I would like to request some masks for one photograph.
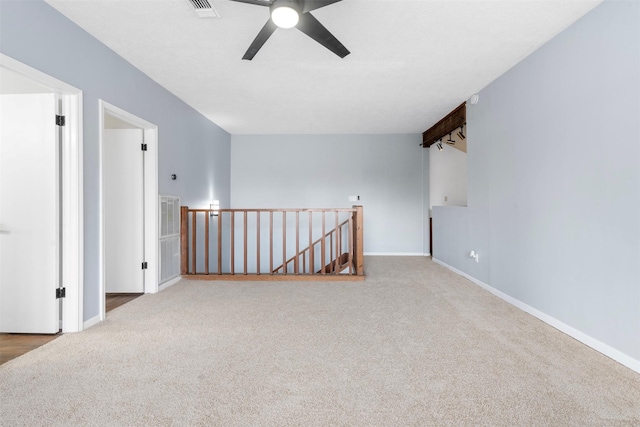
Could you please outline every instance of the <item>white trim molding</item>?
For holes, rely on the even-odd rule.
[[[365,251],[364,256],[426,256],[430,256],[430,254],[425,254],[421,252],[366,252]]]
[[[100,315],[97,315],[92,318],[84,322],[83,327],[85,329],[87,329],[101,322]]]
[[[62,304],[62,333],[83,331],[84,249],[83,221],[84,215],[83,200],[83,94],[81,90],[5,55],[0,52],[0,66],[17,73],[49,89],[60,96],[62,103],[62,113],[67,119],[63,130],[62,147],[62,166],[61,170],[62,186],[62,198],[61,202],[62,218],[62,280],[67,292]]]
[[[466,278],[477,285],[512,305],[520,309],[588,346],[597,351],[631,369],[636,372],[640,373],[640,361],[588,335],[529,305],[504,293],[481,281],[455,268],[434,257],[433,261],[459,275]]]
[[[176,284],[182,280],[182,276],[178,276],[163,283],[159,285],[159,291],[162,291]]]

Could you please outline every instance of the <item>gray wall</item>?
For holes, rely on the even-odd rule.
[[[434,256],[448,264],[640,362],[640,110],[640,3],[633,1],[606,1],[480,92],[480,103],[467,106],[468,136],[469,209],[434,208]],[[480,252],[480,263],[476,264],[468,256],[470,249]]]
[[[82,90],[84,99],[83,113],[84,119],[84,320],[98,316],[99,216],[99,146],[98,100],[102,99],[159,126],[159,193],[180,196],[183,204],[208,208],[209,200],[218,199],[224,204],[229,204],[230,148],[230,135],[177,98],[45,3],[39,1],[0,1],[0,50],[5,54]],[[179,175],[176,181],[169,180],[172,173]]]
[[[231,208],[296,208],[315,207],[320,208],[347,207],[360,203],[364,208],[365,253],[424,254],[424,233],[428,233],[428,228],[424,229],[423,182],[423,155],[428,168],[428,157],[420,147],[421,135],[417,134],[398,135],[232,135],[231,154]],[[360,202],[349,202],[348,195],[360,195]]]

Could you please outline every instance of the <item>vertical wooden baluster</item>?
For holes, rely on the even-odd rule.
[[[248,230],[247,223],[247,210],[243,211],[243,221],[244,253],[244,275],[247,275],[247,257],[248,253],[247,246],[247,228]]]
[[[196,211],[192,211],[192,226],[193,224],[192,233],[192,249],[191,253],[192,259],[192,274],[196,274],[196,237],[197,219],[196,215],[197,213]]]
[[[204,244],[205,246],[204,251],[205,257],[204,261],[205,265],[205,274],[208,275],[209,273],[209,227],[211,219],[210,212],[205,212],[205,233]]]
[[[355,236],[355,248],[356,270],[356,274],[359,276],[364,276],[364,261],[363,250],[364,246],[363,237],[363,206],[354,206],[356,209],[356,213],[355,228],[354,232]]]
[[[347,229],[348,243],[348,256],[349,270],[349,274],[352,275],[353,273],[353,238],[352,234],[353,226],[353,213],[350,213],[348,221]]]
[[[231,226],[230,235],[231,251],[230,260],[231,258],[230,274],[233,275],[235,274],[235,211],[231,211],[231,215],[230,222]]]
[[[287,275],[287,268],[286,247],[286,220],[287,212],[283,211],[282,229],[283,231],[283,274]]]
[[[313,236],[313,229],[312,225],[313,219],[313,213],[311,210],[309,213],[309,271],[308,269],[309,274],[313,274],[315,266],[314,265],[314,259]]]
[[[218,223],[217,227],[218,231],[217,242],[218,247],[217,260],[217,274],[220,275],[222,274],[222,228],[223,216],[223,212],[219,210],[217,219]]]
[[[295,274],[299,274],[299,221],[299,211],[296,211],[296,255],[294,261],[294,270]]]
[[[271,276],[273,273],[273,211],[269,211],[270,223],[270,229],[269,233],[270,241],[270,248],[269,252],[270,258],[270,271],[269,269]]]
[[[335,231],[333,230],[329,232],[329,240],[330,240],[329,244],[329,248],[330,252],[329,251],[330,258],[329,256],[330,261],[329,264],[330,268],[329,269],[329,273],[333,273],[333,268],[335,264],[335,260],[333,252],[334,248],[333,242],[334,236]]]
[[[322,224],[321,251],[321,272],[323,275],[326,274],[326,267],[325,258],[326,246],[325,241],[326,237],[325,226],[325,211],[322,211]]]
[[[189,229],[189,221],[188,214],[189,210],[187,206],[181,206],[180,210],[181,232],[181,275],[185,275],[189,274],[188,268],[189,262],[189,248],[188,243],[189,237],[188,233]]]
[[[334,266],[334,273],[337,274],[338,272],[339,263],[341,254],[340,255],[339,248],[339,239],[340,235],[339,230],[339,213],[337,210],[335,213],[335,218],[336,242],[336,246],[335,248],[336,254]]]
[[[306,273],[306,251],[303,251],[302,256],[303,258],[302,269],[301,273]]]
[[[256,258],[257,268],[257,272],[256,270],[257,275],[260,275],[260,254],[261,250],[260,245],[260,225],[261,215],[260,211],[256,211],[256,218],[257,240],[257,244],[256,242],[257,248]]]
[[[343,247],[342,242],[343,238],[343,234],[342,230],[344,226],[340,224],[338,231],[338,249],[337,251],[339,255],[340,259],[340,268],[342,268],[343,262],[342,264]]]
[[[341,254],[339,250],[339,245],[341,233],[340,232],[340,227],[336,228],[336,244],[335,242],[336,248],[336,266],[335,264],[336,270],[336,274],[340,272],[338,271],[342,264],[341,263]]]

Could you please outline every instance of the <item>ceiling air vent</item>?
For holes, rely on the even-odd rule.
[[[212,6],[208,0],[187,0],[194,8],[198,16],[202,18],[220,18],[221,16],[217,10]]]

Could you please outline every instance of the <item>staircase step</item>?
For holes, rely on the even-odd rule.
[[[343,253],[339,258],[339,263],[338,261],[339,268],[337,274],[343,271],[350,266],[348,264],[349,257],[349,253]],[[325,266],[325,274],[334,273],[336,264],[336,259]],[[322,268],[316,273],[321,274],[322,272]]]

